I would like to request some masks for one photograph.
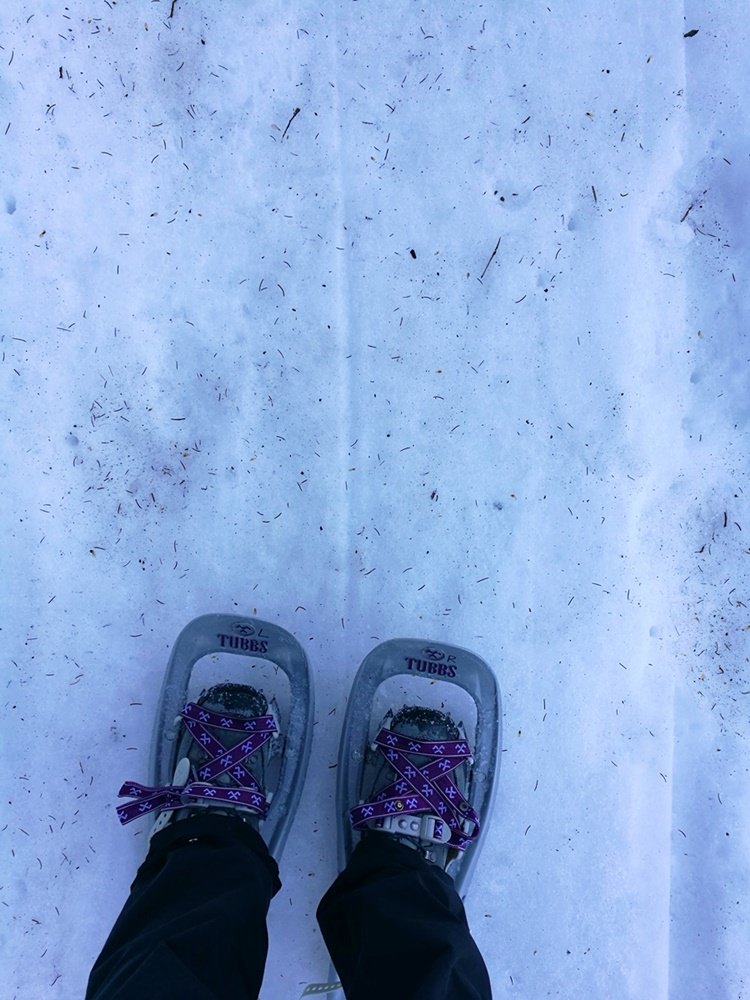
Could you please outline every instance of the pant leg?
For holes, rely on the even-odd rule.
[[[317,914],[320,927],[348,1000],[381,1000],[385,995],[392,1000],[492,1000],[488,971],[469,930],[463,905],[448,874],[425,860],[414,850],[383,833],[365,836],[357,845],[348,864],[321,901]]]
[[[270,901],[280,887],[278,869],[259,833],[234,816],[207,814],[173,823],[152,837],[150,849],[133,882],[129,896],[91,972],[85,1000],[205,1000],[222,997],[256,999],[260,990],[268,947],[266,917]]]

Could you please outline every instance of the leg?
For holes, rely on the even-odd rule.
[[[372,833],[364,837],[356,847],[347,866],[323,898],[318,909],[318,921],[348,1000],[380,1000],[385,996],[398,1000],[491,1000],[489,975],[468,927],[464,908],[450,877],[441,868],[425,860],[417,851],[385,834]]]
[[[255,1000],[259,994],[268,947],[266,916],[271,898],[279,889],[278,869],[259,833],[237,817],[222,815],[199,815],[173,823],[153,837],[150,850],[133,883],[130,894],[91,973],[86,1000],[153,1000],[178,996],[187,1000],[204,1000],[225,996]]]

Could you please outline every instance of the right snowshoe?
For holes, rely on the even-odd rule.
[[[363,661],[352,685],[341,735],[337,791],[340,869],[344,868],[359,838],[377,832],[391,834],[416,849],[451,875],[459,895],[465,896],[481,843],[480,831],[486,828],[494,800],[501,742],[501,701],[496,678],[485,660],[462,648],[415,639],[392,639],[377,646]],[[373,717],[373,706],[382,684],[392,680],[412,687],[402,699],[403,708]],[[466,709],[452,706],[468,693],[476,720],[473,726],[458,720]],[[389,694],[391,707],[398,702]]]

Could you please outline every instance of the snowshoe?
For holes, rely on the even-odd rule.
[[[428,860],[443,867],[452,877],[460,895],[465,895],[481,844],[480,831],[486,827],[494,801],[501,740],[500,692],[494,675],[485,661],[462,648],[415,639],[393,639],[379,645],[363,661],[351,689],[340,742],[337,794],[340,868],[344,868],[358,839],[374,831],[387,832],[420,851]],[[391,706],[384,716],[372,713],[385,683],[397,688],[387,696]],[[475,716],[473,727],[454,720],[455,707],[461,700],[460,713]],[[405,707],[393,712],[395,696],[401,696]]]
[[[306,656],[294,637],[278,626],[252,618],[213,614],[194,619],[181,633],[174,646],[165,675],[156,718],[151,761],[151,787],[128,781],[119,792],[135,800],[117,809],[122,824],[148,813],[156,819],[152,833],[172,822],[207,808],[237,815],[260,831],[272,855],[279,860],[299,796],[309,756],[313,716],[312,683]],[[266,661],[283,670],[289,683],[289,710],[282,720],[276,701],[254,686],[229,682],[213,685],[193,703],[186,697],[195,662],[214,653],[228,653]]]

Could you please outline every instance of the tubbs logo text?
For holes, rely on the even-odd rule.
[[[268,650],[268,641],[240,636],[235,636],[219,633],[217,637],[220,643],[221,648],[231,649],[248,653],[254,653],[265,654]]]
[[[457,670],[455,663],[445,663],[411,657],[407,657],[406,660],[409,670],[445,677],[455,677]]]

